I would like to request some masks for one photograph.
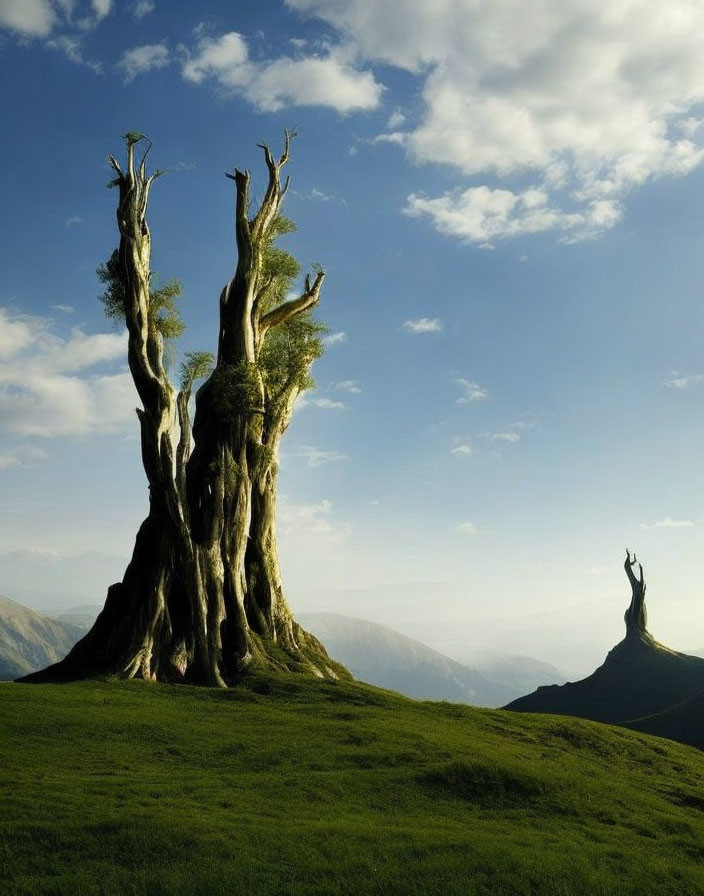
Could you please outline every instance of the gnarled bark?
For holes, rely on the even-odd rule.
[[[642,565],[638,562],[639,574],[638,578],[634,575],[633,568],[637,562],[636,554],[632,557],[627,549],[624,568],[632,589],[632,595],[631,602],[624,615],[627,637],[640,637],[648,635],[647,628],[647,615],[645,605],[645,597],[646,587]]]
[[[122,582],[110,587],[105,606],[93,628],[64,661],[29,679],[46,680],[98,673],[224,686],[254,661],[267,666],[311,671],[323,676],[335,676],[343,670],[330,661],[323,647],[296,624],[284,597],[275,542],[275,458],[299,388],[290,388],[274,413],[267,414],[267,393],[259,361],[270,332],[318,304],[324,273],[306,279],[301,296],[270,308],[265,303],[272,282],[262,273],[266,253],[288,184],[281,185],[281,170],[289,158],[290,134],[286,134],[284,153],[276,161],[267,147],[263,147],[269,178],[265,196],[253,217],[249,217],[250,174],[239,170],[229,176],[236,185],[235,220],[237,259],[235,274],[221,292],[218,352],[214,369],[197,392],[192,428],[188,408],[196,368],[185,376],[180,394],[171,387],[164,365],[164,343],[150,300],[151,237],[146,217],[149,192],[156,175],[146,174],[147,149],[138,163],[134,149],[145,137],[128,134],[126,169],[110,156],[119,193],[117,217],[120,236],[118,275],[128,333],[128,360],[142,406],[138,411],[143,462],[149,485],[149,513],[138,534],[133,555]]]

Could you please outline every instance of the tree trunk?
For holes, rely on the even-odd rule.
[[[283,595],[275,535],[275,465],[264,461],[276,452],[285,424],[264,444],[264,385],[257,361],[269,331],[317,303],[323,278],[321,271],[312,284],[308,278],[301,296],[264,313],[259,306],[265,284],[261,282],[263,250],[287,189],[280,184],[280,171],[288,158],[289,134],[283,156],[276,162],[264,146],[270,184],[257,214],[249,220],[249,174],[236,171],[236,231],[238,257],[235,275],[221,293],[217,364],[196,395],[192,453],[189,413],[190,381],[177,396],[169,382],[163,363],[163,340],[150,300],[150,234],[145,215],[149,191],[155,175],[146,176],[145,154],[137,165],[134,148],[143,136],[128,134],[126,170],[111,156],[120,195],[117,217],[120,235],[119,267],[128,335],[129,366],[143,407],[137,411],[140,423],[142,458],[150,489],[150,512],[140,529],[123,581],[110,587],[104,608],[91,630],[63,661],[27,679],[52,680],[104,674],[225,686],[250,665],[310,672],[331,678],[347,672],[331,662],[321,644],[296,624]],[[176,451],[172,439],[179,432]]]
[[[638,562],[634,553],[632,560],[628,549],[624,566],[626,573],[632,588],[632,595],[631,602],[624,615],[624,620],[626,624],[626,638],[652,638],[647,630],[647,616],[645,604],[645,595],[646,587],[642,565],[638,563],[639,569],[639,578],[635,577],[632,568]]]

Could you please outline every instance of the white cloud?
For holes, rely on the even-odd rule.
[[[19,32],[23,35],[34,37],[45,37],[50,34],[56,21],[56,15],[49,0],[0,0],[0,26]]]
[[[130,83],[139,75],[144,74],[150,71],[164,68],[171,63],[171,54],[165,42],[139,46],[125,52],[117,64],[118,69],[122,71],[125,83]]]
[[[669,388],[680,390],[685,390],[688,386],[704,382],[704,374],[699,374],[681,375],[677,372],[673,371],[669,378],[665,379],[663,385]]]
[[[347,455],[335,451],[318,449],[312,446],[302,446],[298,454],[306,459],[308,468],[315,468],[327,464],[347,460]]]
[[[112,0],[91,0],[93,9],[95,16],[98,21],[107,16],[112,11]]]
[[[438,231],[467,241],[491,247],[493,240],[556,229],[567,232],[565,239],[571,241],[586,238],[612,226],[619,220],[621,212],[619,205],[613,200],[595,200],[589,203],[579,212],[565,212],[551,206],[548,192],[542,187],[532,187],[517,193],[504,189],[491,189],[485,185],[447,193],[434,199],[414,194],[409,195],[404,212],[413,217],[428,216]]]
[[[330,346],[343,343],[347,340],[347,333],[340,331],[336,331],[338,332],[331,333],[327,335],[322,338],[323,343],[327,346]]]
[[[62,53],[73,63],[79,65],[83,65],[98,74],[102,73],[103,69],[102,63],[97,60],[86,59],[83,54],[82,38],[62,34],[46,42],[46,46]],[[90,28],[90,23],[85,26]]]
[[[65,227],[69,228],[85,223],[84,219],[80,216],[76,215],[70,217],[66,219],[65,223]]]
[[[388,118],[387,122],[386,127],[392,130],[404,124],[406,120],[405,116],[400,109],[395,109]]]
[[[452,449],[451,454],[458,456],[468,456],[472,454],[473,450],[470,444],[466,443],[462,443],[457,445]]]
[[[187,57],[182,68],[183,79],[195,83],[201,83],[210,78],[222,89],[242,95],[262,111],[277,111],[288,106],[322,105],[343,113],[377,108],[383,90],[370,71],[358,71],[346,50],[341,47],[330,49],[322,56],[283,57],[262,62],[250,60],[246,40],[238,32],[230,32],[217,37],[201,37],[193,53],[184,48]]]
[[[441,320],[436,318],[434,319],[424,317],[417,319],[410,319],[403,322],[402,328],[411,333],[418,334],[442,331],[443,325]]]
[[[490,441],[502,441],[510,443],[517,443],[520,439],[520,434],[514,431],[504,431],[506,432],[486,433],[482,435]]]
[[[361,394],[362,390],[357,380],[345,380],[337,382],[331,384],[330,388],[334,390],[346,392],[350,394]]]
[[[105,372],[94,369],[126,357],[126,337],[110,333],[88,335],[76,327],[67,338],[56,335],[49,320],[23,315],[12,315],[0,308],[0,424],[6,431],[25,436],[48,437],[118,431],[133,421],[136,397],[130,375],[125,372]]]
[[[466,521],[457,525],[456,530],[464,535],[468,536],[472,536],[476,535],[480,533],[479,529],[475,523],[471,521]]]
[[[46,452],[31,445],[28,445],[19,447],[8,454],[0,456],[0,470],[18,466],[23,467],[32,467],[42,460],[46,460],[49,456]]]
[[[138,0],[133,9],[133,13],[137,19],[141,19],[153,12],[155,8],[155,3],[150,0]]]
[[[428,214],[441,231],[478,242],[553,229],[567,232],[567,240],[581,239],[612,227],[620,219],[627,193],[652,178],[685,175],[701,164],[704,154],[700,107],[704,99],[704,54],[700,51],[704,29],[704,4],[696,0],[543,0],[530,4],[515,0],[405,0],[402,17],[391,0],[285,0],[292,9],[322,18],[337,30],[340,46],[353,47],[358,61],[392,65],[416,76],[424,103],[418,124],[394,137],[415,162],[443,163],[456,169],[462,177],[495,181],[475,184],[498,196],[467,195],[466,186],[438,198],[409,197],[409,210]],[[515,187],[517,180],[532,182],[547,195],[532,210],[525,206],[524,189]]]
[[[55,304],[50,307],[62,313],[67,314],[71,314],[75,313],[74,307],[66,304]]]
[[[338,409],[343,409],[345,406],[343,402],[322,397],[311,400],[311,403],[318,408],[331,410]]]
[[[469,404],[488,399],[490,397],[488,391],[475,382],[464,378],[457,378],[455,382],[461,388],[462,393],[457,400],[457,404]]]
[[[333,506],[331,502],[325,499],[317,503],[307,504],[293,504],[286,495],[281,495],[278,500],[277,511],[277,521],[279,532],[284,538],[308,538],[312,536],[318,540],[337,542],[344,540],[350,530],[349,524],[332,522],[330,517]]]
[[[667,516],[655,522],[655,527],[660,528],[689,528],[694,526],[696,524],[691,520],[675,520],[668,516]]]
[[[36,326],[35,319],[9,314],[6,309],[0,308],[0,363],[12,357],[32,343],[35,338],[34,327]]]

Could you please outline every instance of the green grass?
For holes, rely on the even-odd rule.
[[[442,896],[478,894],[704,894],[704,766],[697,750],[632,732],[562,717],[543,717],[409,700],[356,683],[323,683],[298,677],[257,676],[229,691],[118,682],[88,682],[63,686],[0,684],[0,893],[7,894],[187,896],[191,894]]]

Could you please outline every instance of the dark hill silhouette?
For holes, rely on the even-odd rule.
[[[632,589],[631,602],[625,614],[626,637],[609,652],[603,664],[585,679],[565,684],[540,687],[535,691],[508,704],[507,709],[525,712],[553,713],[624,725],[697,745],[704,743],[704,725],[689,717],[690,711],[702,717],[697,707],[704,707],[704,659],[674,651],[656,641],[648,630],[645,603],[646,588],[642,567],[638,563],[639,577],[632,571],[638,560],[628,552],[624,566]]]

